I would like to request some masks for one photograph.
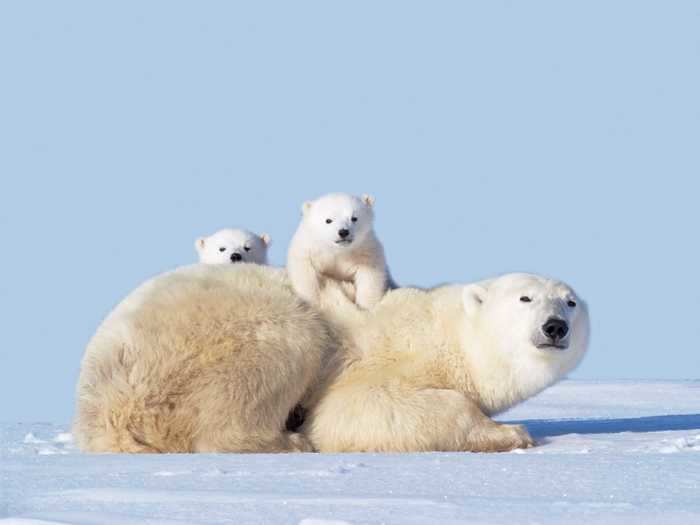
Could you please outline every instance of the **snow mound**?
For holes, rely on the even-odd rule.
[[[665,442],[671,441],[668,445],[663,446],[657,450],[662,453],[672,453],[684,451],[695,451],[700,452],[700,434],[692,437],[683,437],[670,440],[663,440]]]

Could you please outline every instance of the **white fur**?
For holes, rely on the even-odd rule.
[[[354,287],[354,299],[357,305],[369,310],[382,298],[390,282],[383,248],[373,230],[373,198],[365,194],[360,198],[345,194],[330,194],[303,205],[303,217],[289,248],[287,266],[293,288],[304,300],[317,305],[326,280],[352,283]],[[341,229],[350,233],[344,240],[340,234]]]
[[[198,238],[195,243],[195,247],[199,255],[200,262],[208,264],[230,264],[236,262],[246,262],[267,265],[267,251],[271,241],[270,236],[266,234],[258,235],[249,231],[240,229],[223,229],[207,237]],[[240,254],[240,260],[236,259]]]
[[[534,443],[523,426],[498,424],[488,417],[511,407],[553,384],[576,366],[586,351],[588,340],[588,316],[585,304],[563,283],[528,274],[512,274],[473,285],[444,287],[430,291],[402,289],[389,292],[371,313],[358,310],[339,293],[323,293],[323,310],[341,335],[343,349],[333,362],[309,406],[310,410],[304,429],[316,449],[325,452],[464,450],[481,451],[501,451],[530,446]],[[542,326],[551,316],[566,320],[570,328],[569,334],[562,342],[569,346],[565,349],[537,348],[543,337]],[[526,295],[533,301],[525,303],[519,298]],[[575,308],[566,304],[575,300]]]
[[[483,401],[483,408],[489,414],[498,413],[538,393],[563,377],[577,366],[588,347],[589,333],[589,319],[586,305],[569,286],[561,282],[530,274],[516,273],[464,287],[463,300],[467,322],[462,341],[469,361],[474,370],[473,379]],[[544,322],[553,317],[565,319],[570,328],[565,340],[569,346],[566,350],[537,348],[532,340],[541,335]],[[523,303],[520,297],[529,297],[531,302]],[[569,300],[575,301],[576,307],[566,305]]]

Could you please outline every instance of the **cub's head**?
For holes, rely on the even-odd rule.
[[[304,203],[302,208],[304,228],[317,240],[326,246],[341,249],[350,247],[360,244],[373,227],[373,210],[374,198],[368,195],[357,197],[346,194],[337,193],[324,196],[314,201]]]
[[[589,318],[586,305],[570,287],[561,282],[529,274],[508,274],[491,280],[466,286],[463,292],[463,302],[466,315],[485,342],[485,351],[493,353],[500,361],[511,363],[524,383],[530,383],[533,390],[538,391],[564,376],[578,364],[587,350],[589,337]]]
[[[208,264],[228,264],[240,262],[267,264],[267,249],[271,242],[270,236],[266,234],[258,235],[245,230],[235,229],[223,229],[208,237],[198,238],[195,243],[195,247],[199,255],[200,262]]]

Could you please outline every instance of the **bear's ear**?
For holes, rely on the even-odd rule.
[[[266,246],[270,246],[271,242],[271,238],[269,234],[265,233],[259,236],[262,241]]]
[[[371,207],[373,206],[375,202],[375,198],[372,196],[368,194],[363,194],[361,198],[361,199],[367,206]]]
[[[307,201],[303,203],[302,208],[302,212],[305,216],[308,213],[312,206],[312,203],[309,201]]]
[[[206,243],[206,239],[204,238],[198,238],[195,242],[195,247],[198,252],[199,252],[204,249],[205,243]]]
[[[462,295],[463,299],[463,304],[465,312],[468,316],[477,312],[480,308],[487,295],[487,291],[484,287],[477,284],[472,284],[464,287]]]

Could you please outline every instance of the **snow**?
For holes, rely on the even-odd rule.
[[[66,424],[12,423],[0,424],[0,525],[35,525],[58,524],[92,525],[245,523],[281,523],[309,525],[339,525],[373,523],[476,523],[485,524],[618,523],[639,525],[649,523],[681,524],[700,523],[700,382],[596,382],[566,381],[498,418],[525,423],[540,445],[532,449],[500,454],[444,453],[415,454],[169,455],[87,455],[77,452]]]

